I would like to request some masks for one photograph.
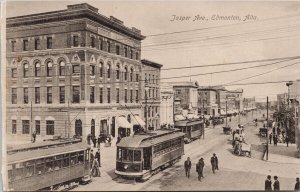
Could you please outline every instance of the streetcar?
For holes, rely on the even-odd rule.
[[[8,184],[8,190],[17,191],[55,190],[63,188],[69,188],[74,185],[78,185],[78,183],[84,184],[91,181],[89,174],[90,166],[89,158],[90,152],[90,146],[81,142],[81,140],[75,139],[64,139],[66,140],[48,141],[37,143],[26,144],[20,146],[8,147],[7,152],[7,162]]]
[[[202,120],[196,119],[194,120],[187,120],[175,121],[174,127],[177,129],[178,129],[183,133],[185,134],[184,141],[186,143],[190,143],[190,142],[199,138],[203,135],[204,129],[204,121]]]
[[[176,162],[183,156],[184,152],[184,134],[177,130],[173,129],[168,129],[164,130],[159,130],[146,133],[142,133],[138,134],[128,137],[123,138],[117,145],[116,164],[115,174],[122,177],[134,179],[144,181],[148,179],[153,175],[159,172],[159,171],[172,165]]]

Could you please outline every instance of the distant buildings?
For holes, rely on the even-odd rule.
[[[218,89],[215,87],[199,87],[198,90],[198,113],[206,115],[216,116],[215,115],[219,114],[218,97]]]
[[[174,125],[174,116],[173,118],[174,112],[174,93],[173,86],[167,83],[161,83],[160,86],[161,90],[160,92],[161,96],[160,109],[160,120],[161,126],[163,126],[168,127],[169,125],[172,126]]]

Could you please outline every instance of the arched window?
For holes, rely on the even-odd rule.
[[[51,61],[50,61],[48,62],[47,63],[47,67],[46,65],[47,69],[47,75],[48,77],[52,76],[52,71],[53,65]]]
[[[59,64],[59,74],[60,76],[64,76],[65,74],[65,62],[64,61],[60,61]]]
[[[111,66],[108,62],[107,67],[107,78],[110,78],[111,72]]]
[[[120,77],[120,66],[118,63],[116,66],[116,79],[118,79],[119,81]]]
[[[99,67],[100,78],[101,77],[103,77],[103,62],[100,62]]]
[[[95,136],[95,121],[93,118],[91,121],[91,135],[94,136]]]
[[[23,66],[23,77],[27,78],[28,76],[29,71],[28,66],[29,68],[28,63],[25,63]]]
[[[132,83],[133,79],[133,75],[134,71],[132,67],[130,70],[130,80]]]
[[[128,75],[128,70],[127,66],[125,66],[124,71],[124,80],[127,81]]]
[[[41,71],[41,66],[40,62],[36,62],[35,65],[35,77],[39,77],[41,74],[40,75]]]

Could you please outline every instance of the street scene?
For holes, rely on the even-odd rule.
[[[300,2],[189,2],[125,2],[109,1],[89,2],[69,1],[63,2],[49,1],[46,7],[44,2],[34,1],[9,1],[2,4],[6,11],[6,39],[1,42],[5,45],[3,88],[2,130],[3,138],[2,173],[3,191],[234,191],[300,191],[300,147],[299,102],[300,98],[299,35]]]

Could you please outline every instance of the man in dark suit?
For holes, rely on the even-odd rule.
[[[211,156],[211,160],[212,170],[215,175],[215,170],[218,170],[218,159],[215,153],[214,152],[212,158]]]
[[[273,185],[274,191],[280,191],[280,184],[278,180],[278,177],[276,176],[274,176],[274,180],[275,180]]]
[[[268,175],[266,180],[265,181],[265,191],[272,191],[272,184],[271,177],[272,176]]]
[[[190,173],[191,165],[190,157],[188,157],[184,164],[184,165],[186,176],[187,177],[189,178],[190,177]]]
[[[95,155],[95,159],[96,158],[98,162],[100,167],[101,167],[100,154],[100,148],[98,148],[98,150]]]

